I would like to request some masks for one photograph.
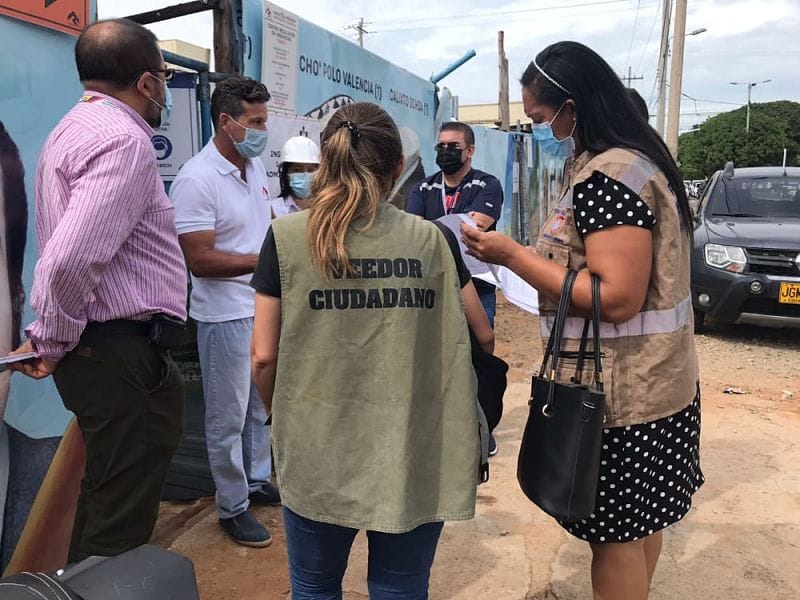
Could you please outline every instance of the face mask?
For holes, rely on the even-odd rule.
[[[152,77],[156,79],[163,84],[165,92],[164,93],[164,105],[162,105],[152,98],[148,99],[161,110],[159,122],[155,127],[158,127],[162,125],[166,125],[169,121],[173,106],[173,100],[170,88],[167,84],[154,75],[148,74]]]
[[[303,172],[305,173],[293,173],[288,176],[290,188],[291,188],[294,196],[301,199],[306,199],[310,194],[310,187],[313,176],[313,173]]]
[[[260,130],[246,127],[231,117],[231,121],[245,130],[245,139],[241,142],[237,142],[228,134],[235,148],[242,157],[247,158],[255,158],[261,155],[266,148],[269,136],[268,131]]]
[[[462,160],[462,149],[450,149],[446,147],[437,150],[436,163],[445,175],[452,175],[458,172],[463,166],[465,161]]]
[[[556,139],[551,126],[564,106],[563,103],[550,122],[532,124],[532,132],[533,138],[537,140],[542,151],[548,154],[561,158],[569,159],[573,157],[575,149],[575,142],[572,136],[576,126],[576,122],[570,135],[561,140]]]

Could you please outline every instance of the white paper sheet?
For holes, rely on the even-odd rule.
[[[539,315],[538,302],[538,291],[508,268],[483,262],[466,253],[466,246],[461,240],[460,223],[466,223],[474,227],[475,223],[467,214],[450,214],[436,220],[455,233],[465,264],[473,277],[487,282],[500,288],[507,299],[520,308],[535,315]]]

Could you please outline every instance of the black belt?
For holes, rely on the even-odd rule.
[[[125,319],[116,319],[102,322],[89,322],[86,326],[84,331],[87,333],[101,332],[106,334],[149,336],[151,328],[151,321],[137,321]]]
[[[185,335],[185,321],[160,313],[151,316],[148,321],[137,321],[126,319],[117,319],[101,322],[89,322],[83,332],[87,334],[120,335],[133,335],[148,338],[151,343],[163,350],[172,350],[178,348],[184,343]]]

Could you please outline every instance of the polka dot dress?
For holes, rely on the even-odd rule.
[[[589,518],[573,523],[560,522],[563,528],[575,537],[595,543],[615,543],[632,541],[657,532],[682,519],[690,509],[692,496],[704,482],[699,462],[700,407],[699,393],[687,408],[669,416],[649,423],[603,430],[600,475],[594,513]]]
[[[587,180],[574,186],[573,195],[573,209],[575,222],[578,232],[583,236],[602,229],[618,225],[632,225],[652,230],[655,226],[656,219],[651,210],[639,196],[622,183],[606,176],[596,170]]]

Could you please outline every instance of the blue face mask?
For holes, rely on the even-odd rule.
[[[301,199],[305,199],[309,197],[310,193],[310,188],[313,176],[313,173],[305,172],[301,173],[293,173],[288,176],[290,187],[294,196]]]
[[[576,122],[570,135],[561,140],[556,139],[551,126],[564,106],[563,103],[550,122],[536,123],[532,124],[532,133],[533,137],[539,144],[539,148],[546,153],[561,158],[569,159],[573,157],[575,150],[575,142],[572,136],[576,126]]]
[[[240,127],[245,130],[245,139],[241,142],[237,142],[229,135],[235,148],[242,157],[247,158],[255,158],[259,156],[265,151],[268,141],[269,136],[268,131],[260,130],[246,127],[231,117],[231,121]]]
[[[164,85],[164,106],[154,100],[153,98],[149,98],[151,102],[161,109],[161,113],[159,126],[164,126],[168,124],[173,107],[173,98],[169,87],[166,82],[162,81],[154,75],[150,74],[150,76],[156,79]]]

